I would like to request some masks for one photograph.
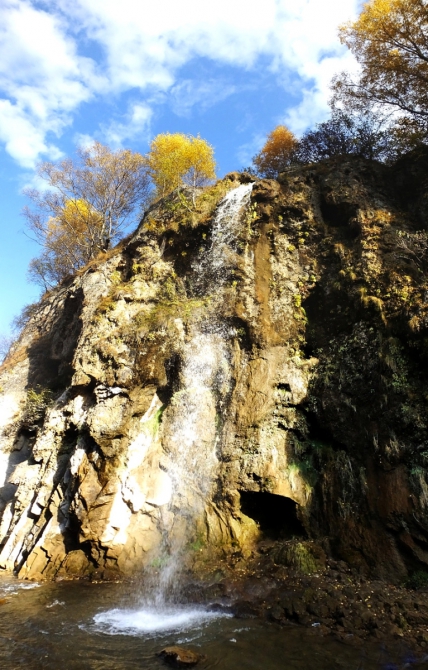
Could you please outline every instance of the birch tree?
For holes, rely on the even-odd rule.
[[[208,142],[199,137],[195,137],[179,133],[167,133],[156,136],[151,143],[147,158],[147,163],[150,176],[156,188],[156,198],[164,197],[176,189],[184,186],[188,186],[194,189],[204,186],[216,177],[215,170],[214,150]]]
[[[277,178],[280,172],[285,170],[292,162],[295,157],[295,153],[298,146],[298,141],[292,132],[286,126],[280,125],[270,132],[264,145],[261,150],[253,159],[253,164],[258,175],[268,178]]]
[[[48,286],[86,264],[100,252],[104,251],[119,240],[125,227],[140,213],[142,204],[149,196],[150,182],[145,158],[140,154],[127,149],[114,151],[96,141],[91,147],[78,149],[77,160],[67,158],[56,163],[50,162],[41,163],[37,169],[37,175],[47,184],[45,189],[28,189],[24,191],[34,205],[23,209],[32,236],[43,248],[42,256],[33,260],[29,275],[34,279],[45,272]]]

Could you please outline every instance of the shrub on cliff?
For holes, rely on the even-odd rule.
[[[149,173],[156,189],[156,198],[164,197],[176,189],[185,186],[195,189],[205,185],[216,177],[215,170],[214,150],[208,142],[198,137],[194,137],[180,133],[171,134],[165,133],[157,136],[153,140],[146,158]]]
[[[333,109],[331,118],[322,123],[317,124],[314,129],[306,131],[299,140],[284,126],[278,126],[269,134],[266,142],[261,150],[253,159],[253,167],[248,170],[258,176],[276,179],[281,172],[294,165],[313,163],[336,156],[353,155],[365,158],[386,161],[396,158],[395,141],[387,130],[384,117],[367,109],[364,114],[352,113],[347,113],[339,109]]]
[[[34,432],[43,420],[47,410],[53,402],[53,395],[51,390],[39,386],[34,389],[28,389],[27,394],[26,401],[21,421],[21,428]]]
[[[348,114],[341,110],[334,110],[330,119],[316,125],[315,129],[307,131],[299,141],[295,156],[298,162],[309,163],[314,163],[321,160],[341,155],[354,155],[369,159],[387,160],[393,152],[390,136],[385,128],[383,117],[366,110],[366,114]]]

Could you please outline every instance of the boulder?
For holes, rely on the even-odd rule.
[[[169,646],[158,653],[158,656],[164,659],[171,666],[180,668],[184,667],[192,667],[202,660],[206,660],[204,656],[200,654],[179,646]]]

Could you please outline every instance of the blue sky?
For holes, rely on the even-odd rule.
[[[344,69],[355,69],[355,63],[337,39],[337,25],[356,16],[360,0],[218,0],[214,3],[185,0],[2,0],[0,12],[0,178],[1,182],[0,271],[0,334],[8,334],[10,321],[25,305],[37,299],[40,290],[26,281],[27,264],[41,249],[24,234],[25,223],[20,213],[26,202],[21,188],[36,184],[34,169],[39,160],[55,160],[74,152],[76,145],[96,139],[115,148],[126,147],[145,153],[152,138],[160,132],[182,132],[206,138],[215,148],[219,176],[248,165],[271,129],[284,122],[297,134],[328,116],[329,83],[333,74]]]

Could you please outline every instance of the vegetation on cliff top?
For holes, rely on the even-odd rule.
[[[25,208],[24,212],[31,233],[43,248],[42,254],[30,262],[29,278],[46,289],[51,288],[69,275],[73,274],[101,253],[106,251],[120,239],[124,229],[152,201],[163,197],[185,185],[195,190],[215,179],[215,165],[213,149],[206,141],[198,137],[167,133],[159,135],[151,142],[150,152],[145,156],[127,149],[114,151],[98,142],[87,148],[79,148],[77,160],[67,158],[57,163],[45,162],[38,166],[37,175],[47,183],[47,189],[27,189],[26,194],[34,202],[34,209]]]
[[[51,287],[86,264],[100,252],[107,249],[119,239],[122,231],[138,207],[147,199],[149,192],[149,181],[143,156],[127,149],[114,151],[96,141],[90,148],[79,148],[77,160],[65,159],[58,163],[44,162],[38,166],[38,176],[46,182],[48,190],[27,189],[26,194],[34,202],[34,210],[26,207],[24,211],[30,231],[43,248],[42,254],[30,263],[30,278],[45,288]]]
[[[344,72],[333,80],[332,118],[303,133],[298,140],[286,126],[279,125],[270,132],[262,149],[254,157],[251,171],[262,177],[273,178],[292,165],[311,163],[343,154],[391,162],[405,151],[426,139],[428,131],[426,89],[428,73],[428,25],[425,3],[421,0],[372,0],[365,4],[358,19],[339,28],[341,39],[352,52],[361,66],[361,74],[355,78]],[[46,162],[39,166],[38,175],[48,183],[48,190],[28,190],[27,194],[34,202],[35,210],[25,210],[31,232],[43,248],[42,254],[30,262],[29,277],[47,290],[75,272],[118,241],[126,224],[151,200],[162,198],[185,186],[192,190],[192,198],[181,197],[179,204],[187,219],[195,208],[195,192],[215,178],[214,150],[205,139],[179,133],[164,133],[154,138],[146,156],[126,150],[113,151],[96,141],[90,148],[79,148],[77,161],[67,158],[55,164]]]
[[[274,178],[292,164],[311,163],[338,155],[353,155],[391,163],[405,152],[426,141],[428,134],[428,15],[424,0],[372,0],[365,4],[357,20],[341,26],[339,32],[341,40],[351,51],[361,67],[360,75],[352,76],[344,71],[333,79],[332,115],[330,119],[305,132],[298,141],[287,127],[280,125],[270,132],[262,149],[253,159],[253,169],[260,176]]]
[[[155,186],[156,191],[155,198],[163,198],[176,189],[184,185],[194,189],[204,186],[215,178],[215,171],[214,150],[206,141],[199,137],[193,137],[178,133],[172,134],[167,133],[156,136],[151,144],[146,158],[149,174]]]
[[[428,19],[426,2],[422,0],[373,0],[364,5],[362,12],[356,21],[348,23],[340,28],[341,41],[350,49],[361,67],[360,75],[356,77],[343,73],[335,79],[334,88],[336,99],[351,108],[364,109],[371,105],[380,106],[400,113],[397,123],[397,132],[411,133],[420,138],[425,138],[428,131]]]

